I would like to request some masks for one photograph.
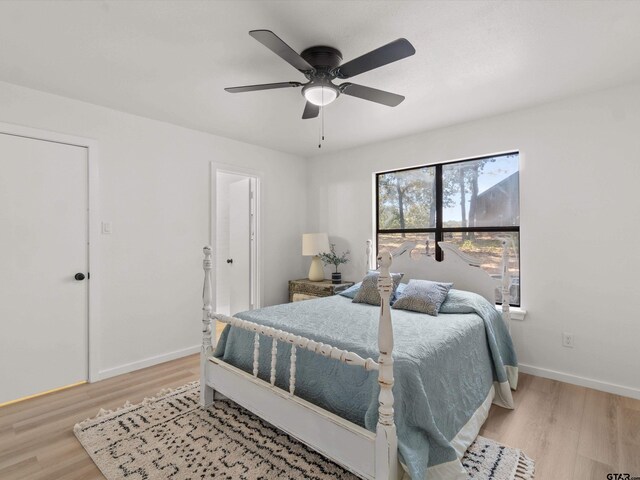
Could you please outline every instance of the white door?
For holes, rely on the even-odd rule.
[[[250,198],[251,192],[250,177],[238,177],[240,178],[229,186],[229,259],[233,263],[228,263],[230,294],[230,309],[231,315],[251,308],[251,245],[251,223]]]
[[[259,178],[245,174],[225,172],[214,170],[215,200],[214,238],[215,242],[214,260],[216,284],[215,311],[219,313],[229,315],[259,307],[258,238],[258,200]]]
[[[87,380],[88,376],[88,278],[79,279],[88,274],[88,161],[86,148],[0,133],[0,404],[9,401]]]

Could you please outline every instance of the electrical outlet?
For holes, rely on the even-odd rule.
[[[564,332],[562,334],[562,346],[569,348],[573,348],[574,346],[574,337],[572,333]]]

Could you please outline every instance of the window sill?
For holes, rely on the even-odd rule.
[[[523,309],[520,307],[510,307],[510,316],[512,320],[520,321],[524,321],[527,311]],[[502,310],[502,306],[500,305],[496,305],[495,307],[501,314]]]

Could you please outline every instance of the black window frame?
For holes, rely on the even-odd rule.
[[[510,303],[510,306],[520,307],[522,301],[521,296],[522,280],[520,256],[520,226],[482,227],[443,227],[443,166],[471,162],[480,160],[514,155],[518,155],[518,173],[520,169],[519,161],[521,153],[516,150],[504,153],[476,157],[459,160],[447,161],[378,172],[375,173],[376,215],[375,219],[376,225],[376,253],[378,253],[379,245],[378,239],[381,234],[422,233],[434,233],[436,246],[435,253],[435,258],[438,262],[443,260],[443,253],[438,243],[443,240],[446,233],[460,233],[475,232],[479,233],[496,232],[502,232],[517,233],[518,243],[517,247],[519,272],[518,287],[518,303]],[[431,167],[435,167],[436,207],[436,226],[425,228],[385,229],[380,229],[380,222],[379,177],[386,174],[415,170]],[[520,189],[518,184],[518,195]]]

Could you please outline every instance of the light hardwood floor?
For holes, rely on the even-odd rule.
[[[640,477],[640,401],[630,399],[563,383],[522,374],[515,397],[517,408],[512,411],[493,406],[489,417],[480,434],[511,446],[521,448],[536,461],[536,480],[606,480],[608,473],[625,472]],[[73,435],[72,428],[75,423],[96,414],[100,408],[112,409],[122,405],[127,400],[136,403],[166,387],[176,387],[198,378],[199,356],[194,355],[96,383],[81,386],[0,408],[0,480],[39,480],[102,479],[103,477]]]

